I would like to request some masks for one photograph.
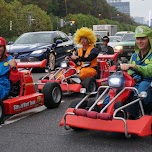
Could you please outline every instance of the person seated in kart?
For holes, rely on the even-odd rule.
[[[82,28],[77,30],[75,34],[74,40],[76,44],[81,44],[82,46],[83,47],[79,48],[75,54],[72,54],[70,58],[77,64],[77,72],[79,77],[83,80],[88,77],[93,77],[97,75],[97,57],[99,52],[98,51],[94,46],[96,42],[96,38],[95,34],[92,30],[92,29],[86,27],[82,27]],[[89,66],[85,67],[83,67],[84,62],[86,62],[86,61],[90,62]]]
[[[112,47],[108,45],[109,41],[109,37],[107,36],[105,36],[102,38],[103,44],[101,45],[97,48],[99,51],[99,53],[104,54],[114,54],[114,51]]]
[[[143,105],[145,112],[146,113],[152,112],[152,91],[151,89],[147,89],[149,88],[152,81],[152,31],[149,27],[145,26],[138,26],[135,31],[135,36],[136,40],[135,45],[135,53],[131,56],[130,63],[128,64],[121,64],[120,66],[122,70],[128,70],[128,74],[132,75],[132,76],[136,81],[137,79],[135,86],[134,86],[139,92],[139,93],[143,91],[147,91],[147,96],[143,101]],[[129,118],[135,119],[139,118],[140,113],[139,112],[139,103],[135,103],[127,108],[126,109],[128,117]],[[109,101],[109,96],[107,96],[104,101],[103,104],[106,105]],[[133,70],[137,70],[136,71],[141,73],[143,78],[141,80],[141,77],[137,74],[135,74]],[[136,98],[136,95],[134,94],[132,95],[131,93],[132,97],[130,98]],[[147,108],[146,108],[147,106],[149,110],[147,112]],[[150,108],[151,106],[151,110]]]
[[[15,68],[16,67],[16,63],[12,56],[7,54],[6,47],[6,40],[4,38],[0,37],[0,99],[4,99],[9,93],[10,89],[10,85],[9,74],[11,68]]]
[[[97,48],[100,54],[106,55],[104,54],[109,55],[107,54],[111,55],[109,54],[114,54],[114,49],[110,46],[108,45],[109,41],[109,37],[107,36],[105,36],[102,38],[103,44],[98,46]],[[107,62],[109,62],[109,65],[114,65],[114,62],[111,60]]]

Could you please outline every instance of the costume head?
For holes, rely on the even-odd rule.
[[[145,26],[138,26],[135,30],[135,35],[136,39],[138,37],[148,37],[150,43],[151,49],[152,47],[152,31],[149,27]],[[135,51],[139,51],[138,48],[137,44],[135,44]]]
[[[76,44],[81,44],[81,42],[80,42],[82,37],[84,37],[88,39],[89,45],[95,45],[97,39],[94,32],[93,33],[92,29],[85,27],[81,27],[83,28],[78,29],[75,34],[74,40]]]
[[[6,40],[4,38],[0,37],[0,46],[4,46],[4,51],[0,59],[0,61],[3,61],[6,57]]]

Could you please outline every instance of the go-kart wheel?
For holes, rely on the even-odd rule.
[[[50,53],[49,57],[49,61],[48,62],[50,70],[52,70],[52,72],[55,68],[55,60],[56,62],[55,54],[54,53]]]
[[[48,109],[52,108],[56,108],[60,105],[62,98],[62,92],[61,88],[59,84],[55,82],[49,82],[45,84],[42,90],[42,92],[44,95],[44,104]]]
[[[127,119],[127,114],[125,110],[126,109],[119,111],[118,111],[116,115],[116,117],[121,117],[125,119]],[[121,107],[122,105],[123,107],[123,103],[118,101],[117,101],[114,106],[114,110],[115,110]]]
[[[82,100],[80,99],[76,99],[78,100],[74,100],[69,106],[69,108],[75,108],[77,104]],[[88,101],[86,100],[78,107],[81,108],[86,108],[87,106]]]
[[[92,99],[88,101],[87,105],[87,109],[88,109],[94,104],[95,100],[93,99]],[[100,112],[101,110],[101,108],[97,105],[95,105],[93,109],[93,111]]]
[[[2,101],[0,99],[0,124],[2,124],[4,120],[4,105]]]
[[[89,92],[93,92],[97,90],[97,84],[95,78],[87,78],[85,79],[84,79],[82,83],[83,87],[85,87],[88,93]]]

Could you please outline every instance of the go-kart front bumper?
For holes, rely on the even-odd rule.
[[[78,116],[73,113],[74,109],[72,108],[68,108],[65,114],[60,123],[60,126],[65,126],[65,128],[69,126],[72,127],[85,129],[94,130],[99,130],[108,132],[112,132],[125,133],[125,126],[123,121],[114,119],[111,120],[95,119],[83,116]],[[126,120],[127,127],[127,131],[126,131],[128,135],[131,134],[135,134],[139,136],[147,136],[152,135],[152,116],[143,115],[140,119],[134,120]]]

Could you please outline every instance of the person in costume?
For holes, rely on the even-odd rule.
[[[10,89],[10,87],[9,72],[11,68],[16,67],[16,62],[14,61],[12,56],[7,54],[6,47],[6,40],[4,38],[0,37],[0,99],[4,99],[9,93]]]
[[[97,40],[95,34],[92,30],[92,29],[85,27],[81,27],[83,28],[78,29],[75,34],[74,40],[76,44],[80,44],[82,47],[78,49],[76,53],[71,56],[71,59],[79,63],[77,67],[78,74],[81,79],[83,80],[88,77],[93,77],[97,75],[97,57],[99,53],[95,47],[94,46]],[[88,61],[90,62],[90,65],[87,67],[83,67],[84,62],[85,62]]]

